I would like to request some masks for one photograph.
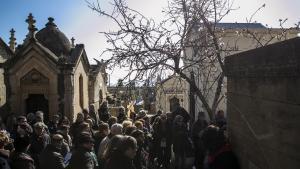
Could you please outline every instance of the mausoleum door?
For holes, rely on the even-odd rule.
[[[49,113],[49,107],[48,100],[46,99],[44,94],[29,94],[28,98],[26,100],[26,110],[27,114],[30,113],[35,113],[37,111],[43,111],[44,115],[44,121],[46,122],[48,121]]]
[[[174,98],[173,96],[170,100],[170,110],[172,113],[175,109],[176,107],[177,109],[177,104],[179,103],[179,99],[178,98],[174,96]]]

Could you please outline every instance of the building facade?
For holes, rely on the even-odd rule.
[[[217,23],[216,26],[215,35],[218,39],[219,45],[222,49],[220,50],[222,58],[223,59],[227,56],[263,46],[269,44],[296,37],[299,32],[298,30],[294,29],[268,28],[259,23]],[[217,85],[216,80],[222,71],[221,68],[217,62],[213,63],[209,62],[201,62],[201,64],[195,64],[185,71],[189,75],[192,71],[194,74],[196,83],[202,91],[204,95],[207,99],[209,105],[212,105],[214,98]],[[222,92],[217,109],[221,109],[226,111],[226,100],[227,92],[226,88],[227,84],[227,80],[225,76],[222,86]],[[200,35],[203,39],[203,35],[207,36],[209,34],[201,29],[197,27],[191,33],[190,38],[195,38]],[[202,111],[206,111],[200,99],[195,95],[195,112],[197,117],[197,112]],[[185,53],[187,60],[193,60],[192,57],[201,57],[194,53],[195,49],[191,47],[186,48]],[[206,69],[205,67],[209,67],[211,69]],[[188,65],[187,61],[183,62]]]
[[[54,22],[54,19],[50,17],[48,22],[43,29],[37,31],[34,25],[35,21],[31,13],[26,21],[28,24],[28,33],[23,43],[15,48],[15,39],[13,30],[10,38],[9,47],[4,43],[0,43],[1,52],[0,54],[2,58],[1,69],[2,73],[0,81],[0,86],[4,86],[5,90],[1,91],[1,98],[5,98],[1,103],[2,109],[6,114],[11,113],[18,115],[25,115],[28,113],[33,113],[39,110],[44,111],[46,120],[53,115],[59,113],[66,116],[71,120],[76,119],[76,114],[93,103],[97,110],[102,101],[106,96],[106,79],[105,64],[100,62],[95,65],[90,64],[83,44],[74,44],[74,37],[70,42],[63,32],[60,31]],[[6,49],[6,54],[4,54],[3,49]]]

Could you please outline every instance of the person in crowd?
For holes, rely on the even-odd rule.
[[[123,136],[123,137],[120,143],[109,156],[105,165],[105,169],[135,169],[135,167],[133,163],[133,160],[136,155],[137,147],[137,143],[136,139],[130,136]]]
[[[35,169],[34,161],[31,157],[27,152],[29,148],[30,144],[30,137],[29,135],[26,135],[22,136],[17,136],[17,137],[14,141],[15,149],[12,153],[9,159],[10,159],[10,163],[11,169]]]
[[[72,169],[95,169],[96,166],[94,157],[93,156],[91,152],[93,151],[94,143],[94,139],[93,139],[91,134],[87,132],[83,132],[77,135],[78,139],[75,139],[78,141],[74,142],[74,146],[75,145],[68,167],[67,165],[67,168]]]
[[[221,169],[219,168],[226,169],[240,169],[240,167],[237,159],[231,148],[230,144],[227,142],[225,137],[223,133],[220,129],[220,128],[214,125],[209,125],[203,132],[202,136],[201,137],[202,142],[208,153],[208,161],[209,169]]]
[[[75,123],[72,124],[70,130],[70,134],[73,139],[79,132],[79,129],[81,124],[84,123],[84,114],[82,113],[78,113],[76,118]]]
[[[188,168],[186,165],[186,159],[193,156],[193,146],[191,140],[189,139],[187,127],[183,116],[177,115],[174,120],[173,123],[173,146],[173,150],[175,157],[175,169],[186,169],[191,167],[189,166]]]
[[[92,128],[95,129],[98,127],[100,121],[99,116],[97,111],[96,113],[95,106],[92,104],[90,104],[89,107],[89,113],[90,117],[93,121],[93,125]]]
[[[97,150],[99,149],[100,144],[105,137],[108,136],[109,132],[110,132],[109,125],[106,123],[103,122],[99,124],[98,131],[96,131],[94,135],[95,137],[95,145],[94,149]]]
[[[190,118],[190,116],[188,112],[182,107],[181,107],[180,103],[176,103],[175,105],[175,109],[172,113],[172,119],[174,120],[177,115],[179,115],[183,117],[184,121],[184,123],[188,124],[187,123],[189,122]]]
[[[39,169],[39,160],[38,160],[41,153],[46,147],[50,142],[50,137],[46,132],[44,126],[45,126],[42,122],[38,122],[34,124],[34,132],[31,139],[31,145],[29,150],[35,162],[36,166],[37,169]]]
[[[112,116],[110,117],[109,117],[108,121],[107,124],[108,122],[110,129],[112,125],[117,123],[118,119],[116,117]],[[105,121],[104,120],[104,122],[105,122]]]
[[[56,134],[58,129],[59,119],[59,115],[53,115],[51,120],[50,121],[48,125],[48,127],[50,134]]]
[[[132,121],[128,120],[124,120],[122,123],[123,129],[124,129],[129,126],[132,126],[133,125]]]
[[[27,122],[27,120],[25,116],[18,116],[17,119],[17,123],[14,127],[13,131],[12,132],[12,138],[14,139],[18,136],[31,135],[33,133],[33,129],[32,128]]]
[[[132,125],[128,126],[124,129],[123,127],[123,134],[126,135],[131,135],[132,132],[137,129],[137,127]]]
[[[34,124],[38,122],[41,122],[44,126],[44,131],[48,133],[46,134],[50,134],[48,127],[44,122],[44,113],[41,111],[37,111],[35,114],[35,123]]]
[[[134,122],[134,124],[137,128],[139,130],[144,131],[144,129],[143,122],[142,122],[139,120],[138,120]]]
[[[205,156],[205,150],[202,142],[201,139],[200,139],[204,129],[208,126],[208,124],[205,118],[205,113],[201,111],[198,114],[198,118],[196,122],[193,124],[192,131],[192,137],[195,147],[195,165],[196,169],[201,169],[203,168],[203,164]]]
[[[69,130],[70,126],[68,125],[64,125],[60,126],[60,127],[58,131],[58,133],[62,135],[65,143],[68,143],[66,144],[70,147],[72,147],[72,139],[70,135],[69,134]]]
[[[103,166],[105,166],[105,163],[107,160],[117,148],[121,142],[124,136],[122,135],[116,135],[112,137],[104,153],[103,158]]]
[[[117,124],[112,125],[110,132],[101,142],[99,148],[97,155],[98,155],[98,159],[101,161],[102,158],[103,160],[104,153],[107,148],[109,144],[110,140],[113,136],[122,134],[122,128],[123,128],[121,124],[115,123]]]
[[[226,121],[225,114],[223,110],[218,110],[215,117],[216,125],[221,129],[226,126]]]
[[[59,126],[66,125],[70,126],[71,125],[69,119],[65,116],[64,116],[60,119]]]
[[[133,162],[136,169],[146,169],[147,167],[147,156],[148,156],[145,150],[144,149],[144,142],[145,138],[144,133],[142,130],[137,130],[139,129],[135,130],[131,133],[131,136],[135,138],[137,142],[137,149],[136,156],[134,158]]]
[[[61,155],[61,150],[63,143],[63,137],[59,134],[55,134],[52,136],[51,143],[52,144],[48,144],[44,150],[42,152],[39,158],[39,164],[41,169],[64,169],[65,167],[65,166],[62,154]]]
[[[167,168],[170,166],[171,152],[172,136],[170,131],[172,130],[172,126],[167,123],[167,116],[164,114],[160,115],[162,116],[158,116],[153,124],[153,139],[154,153],[157,158],[158,166]]]
[[[108,122],[108,120],[110,117],[110,116],[108,108],[108,103],[107,101],[103,101],[98,111],[98,115],[101,121],[106,122]]]
[[[156,118],[160,116],[162,114],[162,110],[158,110],[155,115],[151,117],[150,123],[152,126]]]
[[[10,169],[9,160],[8,161],[9,157],[10,151],[5,149],[5,146],[11,142],[11,140],[9,134],[6,130],[0,130],[0,168],[3,169]]]
[[[35,118],[35,114],[33,113],[28,113],[26,117],[27,118],[27,122],[32,126],[34,125],[36,121]]]
[[[122,124],[124,120],[126,120],[127,119],[125,111],[125,108],[124,107],[120,107],[118,111],[118,117],[117,115],[118,123]]]

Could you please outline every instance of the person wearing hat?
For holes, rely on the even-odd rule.
[[[94,158],[92,154],[94,145],[94,140],[89,132],[83,132],[77,135],[77,137],[78,137],[74,143],[75,145],[74,150],[72,153],[72,155],[69,164],[67,168],[72,169],[94,169],[96,165]]]
[[[52,144],[48,144],[41,154],[39,158],[39,160],[40,168],[45,169],[61,169],[65,168],[65,167],[62,154],[61,153],[60,154],[63,143],[63,136],[59,134],[55,134],[52,136],[51,143]]]

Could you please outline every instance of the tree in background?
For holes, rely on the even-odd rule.
[[[162,12],[164,19],[158,22],[150,18],[145,17],[142,13],[131,8],[127,5],[125,0],[113,0],[111,4],[113,5],[112,11],[103,11],[99,2],[89,2],[89,7],[101,15],[112,19],[118,27],[116,31],[101,32],[106,36],[107,40],[111,47],[104,51],[111,53],[111,57],[109,61],[111,67],[122,67],[130,70],[127,76],[133,81],[139,80],[154,79],[163,75],[175,73],[183,79],[187,81],[207,112],[211,120],[214,120],[214,114],[220,101],[224,97],[222,92],[224,84],[224,57],[230,53],[231,49],[222,41],[221,36],[224,30],[218,27],[218,23],[232,10],[233,0],[169,0],[168,5]],[[264,45],[254,32],[245,29],[243,33],[260,42],[260,45]],[[195,76],[205,79],[201,85],[191,77],[192,72]],[[251,22],[253,15],[248,22]]]

